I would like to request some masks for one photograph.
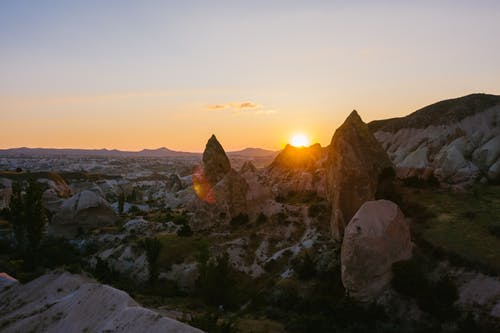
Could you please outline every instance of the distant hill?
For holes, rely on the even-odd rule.
[[[201,153],[186,152],[180,151],[175,151],[164,147],[156,149],[144,149],[140,151],[128,151],[101,149],[67,149],[45,148],[34,148],[20,147],[22,148],[0,149],[0,156],[72,156],[105,157],[201,157]],[[248,158],[253,157],[272,157],[276,156],[278,152],[257,148],[247,148],[239,151],[228,152],[228,155],[234,157],[244,157]]]
[[[43,148],[31,148],[24,147],[20,148],[16,148],[0,150],[0,155],[7,156],[83,156],[106,157],[167,157],[190,156],[201,156],[201,154],[197,153],[174,151],[167,148],[149,149],[144,149],[140,151],[122,151],[114,149],[113,150],[103,149],[65,149]]]
[[[279,153],[278,151],[274,151],[258,148],[245,148],[245,149],[237,151],[231,151],[226,153],[230,156],[251,157],[274,157]]]
[[[416,111],[404,117],[372,121],[368,125],[372,132],[382,131],[394,133],[403,128],[424,128],[433,125],[439,125],[457,122],[467,117],[495,106],[500,105],[500,96],[496,95],[484,94],[477,93],[457,98],[445,100],[432,104]]]

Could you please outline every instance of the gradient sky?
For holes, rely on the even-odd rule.
[[[281,148],[293,133],[302,132],[326,146],[336,129],[352,109],[357,109],[365,121],[405,115],[433,102],[477,92],[500,94],[500,1],[186,1],[0,1],[0,148],[27,146],[34,147],[113,148],[135,150],[165,146],[177,150],[201,151],[211,134],[215,133],[227,151],[246,147]]]

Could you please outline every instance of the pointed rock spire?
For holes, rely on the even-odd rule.
[[[379,183],[379,177],[386,168],[394,168],[386,153],[357,112],[354,110],[340,127],[336,130],[329,147],[327,167],[327,181],[329,198],[332,203],[331,229],[333,237],[338,240],[342,239],[344,228],[364,202],[374,199]]]
[[[202,156],[204,173],[206,178],[210,183],[212,187],[223,178],[231,169],[230,162],[222,146],[217,139],[215,135],[212,135],[208,141]]]

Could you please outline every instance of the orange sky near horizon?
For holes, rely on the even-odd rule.
[[[297,132],[307,135],[312,143],[328,145],[335,130],[355,108],[365,122],[406,115],[420,108],[438,101],[478,92],[500,94],[500,46],[497,42],[500,31],[500,2],[487,0],[397,2],[387,1],[261,1],[243,2],[227,1],[201,2],[195,1],[141,2],[112,0],[104,2],[91,0],[53,3],[49,6],[41,1],[0,2],[0,148],[30,147],[138,150],[163,147],[175,150],[201,152],[211,134],[215,134],[227,151],[256,147],[274,150],[281,149]]]

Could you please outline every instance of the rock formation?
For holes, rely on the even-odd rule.
[[[252,174],[256,172],[257,170],[254,164],[250,161],[245,161],[241,168],[239,172],[241,174],[249,173]]]
[[[237,173],[234,169],[230,169],[230,171],[225,175],[223,179],[214,186],[212,190],[215,201],[219,209],[223,211],[228,217],[234,217],[241,213],[245,213],[247,209],[247,201],[246,196],[249,187],[245,179]]]
[[[166,183],[166,187],[169,191],[174,192],[176,192],[182,189],[183,187],[182,181],[181,181],[180,177],[176,174],[170,174]]]
[[[324,155],[324,150],[321,146],[317,143],[309,147],[295,147],[288,144],[285,147],[276,157],[273,162],[270,166],[270,168],[293,169],[301,169],[314,170],[318,168],[321,162]]]
[[[412,256],[412,245],[409,226],[402,212],[396,204],[386,200],[370,201],[363,204],[346,227],[341,250],[341,261],[342,283],[351,296],[361,300],[369,301],[377,297],[390,283],[392,276],[392,263],[408,259]]]
[[[93,332],[187,332],[202,332],[202,331],[172,319],[160,315],[139,305],[126,292],[99,283],[84,276],[58,272],[51,272],[24,285],[16,284],[7,289],[0,290],[0,326],[3,332]]]
[[[336,130],[329,147],[327,167],[327,176],[328,194],[332,204],[331,228],[333,237],[339,241],[342,237],[345,226],[363,203],[374,199],[381,177],[385,170],[392,169],[392,164],[387,155],[356,111],[353,111],[341,126]]]
[[[64,201],[59,211],[54,216],[50,224],[49,230],[53,233],[68,237],[74,236],[80,230],[86,231],[92,228],[101,227],[111,225],[118,219],[110,205],[93,191],[85,190]]]
[[[231,169],[230,162],[223,148],[214,135],[213,134],[208,141],[205,149],[203,153],[203,167],[204,175],[207,180],[212,187],[223,178]]]
[[[417,177],[425,179],[433,175],[441,182],[453,184],[468,182],[483,176],[492,181],[500,181],[500,96],[481,94],[473,94],[464,97],[442,101],[423,108],[405,117],[370,122],[369,127],[375,136],[382,145],[397,168],[398,178]]]
[[[320,144],[315,144],[308,147],[296,147],[288,145],[279,153],[275,159],[266,170],[271,179],[272,188],[275,198],[285,198],[292,194],[302,193],[305,194],[314,194],[318,197],[326,198],[325,174],[326,176],[325,164],[327,156],[327,148],[320,147]]]

